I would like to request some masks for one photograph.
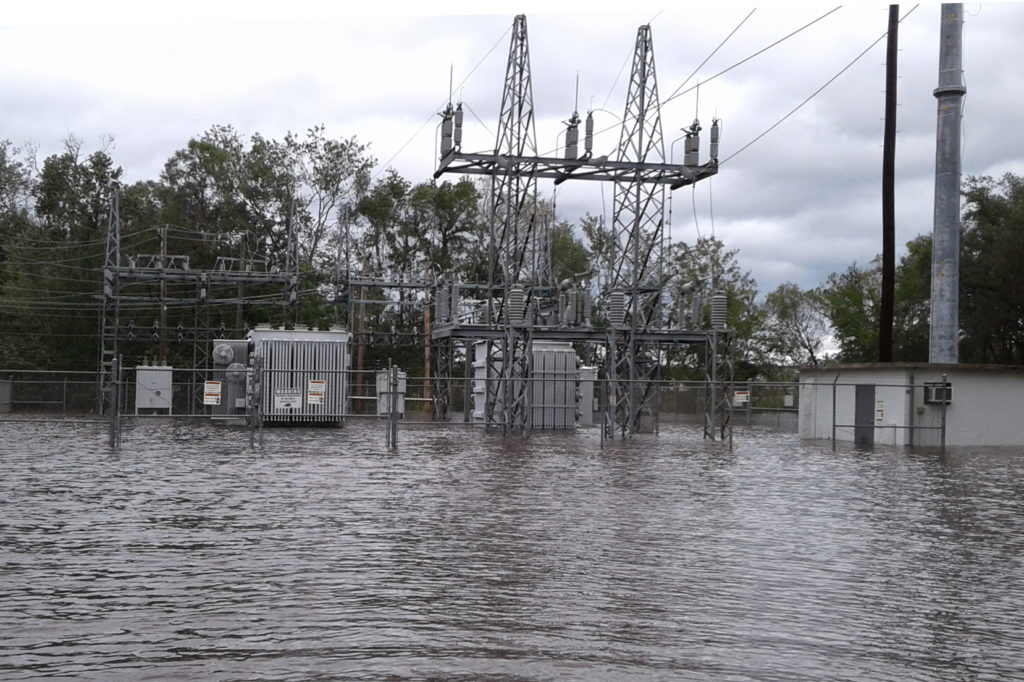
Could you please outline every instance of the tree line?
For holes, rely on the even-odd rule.
[[[119,191],[123,258],[160,253],[187,256],[190,268],[286,268],[300,272],[297,310],[282,298],[282,292],[248,284],[228,292],[205,292],[212,301],[220,294],[232,304],[206,307],[201,318],[194,305],[168,305],[162,316],[154,302],[123,304],[121,326],[132,363],[155,355],[160,344],[169,345],[170,363],[189,367],[195,360],[193,330],[198,326],[232,332],[259,324],[352,325],[370,341],[359,360],[368,368],[393,360],[414,375],[422,370],[427,298],[414,287],[388,291],[370,284],[345,291],[347,280],[425,281],[442,274],[451,281],[486,282],[489,244],[485,186],[467,180],[410,182],[392,169],[374,177],[375,160],[355,138],[332,138],[322,125],[274,140],[255,133],[247,139],[230,126],[215,126],[193,138],[167,159],[157,179],[126,183],[108,145],[86,154],[81,141],[69,136],[62,151],[39,162],[33,150],[0,139],[0,369],[95,370],[98,356],[100,299],[112,192]],[[737,252],[711,236],[691,244],[675,243],[666,248],[663,283],[668,310],[679,311],[685,284],[713,277],[728,297],[728,325],[736,332],[736,379],[791,380],[794,366],[876,361],[881,270],[878,260],[831,274],[820,286],[807,290],[788,282],[763,295]],[[1024,179],[1009,173],[1001,178],[968,178],[964,184],[961,269],[961,360],[1021,364],[1024,360],[1024,289],[1016,282],[1016,256],[1023,252]],[[550,239],[554,280],[574,279],[595,293],[595,320],[602,320],[602,285],[614,257],[614,235],[601,217],[588,214],[575,221],[555,220]],[[895,360],[927,361],[930,236],[912,239],[896,270]],[[192,283],[125,285],[138,298],[186,299],[197,296]],[[668,374],[681,378],[701,378],[703,365],[698,351],[682,349],[669,355]]]

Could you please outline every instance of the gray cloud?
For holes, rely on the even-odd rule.
[[[109,15],[70,8],[59,19],[44,16],[0,27],[0,59],[5,65],[5,103],[0,138],[39,144],[40,157],[60,151],[62,138],[73,133],[94,149],[105,134],[114,136],[113,156],[130,181],[156,178],[168,156],[214,124],[231,124],[242,133],[278,137],[324,122],[331,136],[358,138],[378,160],[414,182],[426,180],[435,168],[437,111],[448,95],[449,81],[487,128],[467,114],[466,150],[492,149],[513,13],[428,15],[372,14],[368,8],[321,10],[313,3],[298,2],[291,12],[238,5],[187,14],[165,7],[165,15]],[[884,40],[796,114],[726,163],[712,182],[677,192],[673,202],[672,238],[690,241],[712,231],[735,250],[766,292],[787,279],[809,288],[852,262],[866,263],[880,251],[881,150],[884,78]],[[539,152],[553,153],[564,121],[572,112],[579,77],[579,111],[597,107],[599,130],[613,125],[621,113],[637,26],[652,20],[660,94],[666,100],[750,10],[729,2],[699,12],[667,10],[642,2],[614,12],[528,12]],[[690,91],[666,103],[662,111],[666,149],[697,113],[706,126],[716,114],[723,119],[722,158],[731,156],[798,105],[885,32],[887,5],[845,7],[804,32],[712,81],[711,77],[829,10],[806,4],[759,8],[686,87],[702,82],[699,92]],[[1024,81],[1016,69],[1024,3],[990,3],[966,8],[964,66],[968,90],[964,123],[964,174],[1024,171],[1024,149],[1017,142]],[[931,228],[939,16],[937,5],[925,5],[912,12],[900,29],[899,137],[897,143],[897,243],[902,243]],[[558,189],[559,216],[566,221],[611,209],[611,190],[590,186]],[[613,152],[619,136],[614,130],[599,137],[599,153]]]

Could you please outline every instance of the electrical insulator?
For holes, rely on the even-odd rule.
[[[522,324],[525,319],[526,309],[526,294],[524,289],[520,284],[515,284],[509,290],[507,298],[507,318],[510,323],[515,324]]]
[[[159,340],[160,336],[160,329],[158,321],[154,321],[152,328],[152,338],[155,340]]]
[[[578,146],[579,130],[578,132],[579,118],[578,113],[574,112],[567,124],[566,134],[565,157],[568,160],[575,160],[578,155]]]
[[[720,125],[718,119],[713,119],[710,134],[710,157],[712,161],[717,161],[718,157],[720,133]]]
[[[593,145],[594,121],[592,111],[588,113],[585,124],[585,137],[584,144],[585,156],[589,158],[592,154]]]
[[[184,340],[184,330],[183,326],[180,322],[177,328],[177,340],[180,342]]]
[[[449,307],[451,302],[450,291],[446,286],[438,286],[435,302],[435,307],[436,323],[443,323],[448,321],[450,316],[450,311]]]
[[[456,108],[454,118],[454,145],[456,150],[461,149],[463,126],[463,112],[461,102]]]
[[[134,340],[135,336],[135,326],[133,321],[129,321],[128,326],[128,340]]]
[[[684,165],[689,166],[696,166],[699,162],[699,133],[701,129],[698,120],[695,119],[691,128],[687,131],[684,146]]]
[[[724,330],[727,326],[727,296],[725,292],[719,290],[712,293],[711,300],[711,326],[713,330]]]
[[[619,290],[615,290],[610,293],[609,298],[609,303],[608,318],[613,326],[621,326],[625,320],[625,296],[623,291]]]
[[[441,140],[441,158],[445,157],[452,151],[453,145],[453,113],[450,103],[441,115],[442,117]]]

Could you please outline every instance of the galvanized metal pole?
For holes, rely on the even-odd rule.
[[[957,363],[959,332],[959,239],[960,217],[961,136],[962,100],[966,92],[962,79],[962,3],[946,3],[941,6],[942,13],[939,64],[939,85],[933,92],[938,101],[937,143],[932,256],[931,307],[929,361],[933,363]]]

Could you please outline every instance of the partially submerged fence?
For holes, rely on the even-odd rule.
[[[839,381],[839,374],[821,380],[805,380],[802,385],[804,403],[800,416],[799,433],[805,437],[831,441],[834,450],[838,441],[851,442],[860,447],[871,447],[875,445],[900,446],[920,446],[945,448],[947,435],[947,411],[952,404],[952,388],[945,374],[936,381],[900,382],[878,376],[870,376],[858,381]]]
[[[222,402],[245,397],[245,390],[229,392],[226,385],[232,381],[244,388],[252,372],[251,368],[239,377],[226,377],[224,371],[186,369],[155,366],[122,368],[118,412],[123,416],[228,417],[206,394],[207,381],[220,381]],[[98,373],[27,370],[0,370],[0,414],[46,417],[50,416],[100,418]],[[733,423],[748,425],[795,426],[800,385],[793,383],[751,382],[733,384]],[[339,418],[384,416],[389,412],[381,402],[387,382],[388,369],[308,372],[291,390],[299,390],[302,400],[309,400],[309,381],[324,381],[323,389],[329,393],[332,383],[340,383],[343,374],[346,387],[344,407],[328,414]],[[699,381],[664,381],[652,382],[657,393],[655,414],[663,422],[684,422],[702,417],[706,411],[706,383]],[[411,377],[401,371],[398,412],[404,419],[429,421],[432,401],[431,381],[423,377]],[[451,380],[450,421],[474,422],[473,390],[461,376]],[[591,412],[600,414],[606,402],[605,383],[599,380],[594,382]],[[297,373],[278,370],[264,370],[265,375],[289,374],[294,385]],[[268,388],[267,397],[274,397],[273,388]],[[240,410],[237,416],[244,417],[246,411]],[[263,407],[272,412],[270,404]]]
[[[398,444],[398,421],[431,423],[433,381],[423,377],[409,377],[397,368],[378,370],[269,370],[257,364],[239,369],[194,370],[157,366],[121,368],[105,396],[95,372],[0,371],[0,419],[109,419],[111,446],[118,445],[122,420],[156,417],[205,419],[249,427],[250,443],[262,442],[263,425],[340,425],[347,418],[377,417],[387,421],[385,441],[390,448]],[[604,424],[608,411],[609,393],[605,381],[594,380],[587,390],[579,390],[579,381],[562,378],[556,381],[573,387],[546,391],[546,379],[537,379],[531,409],[540,416],[533,427],[566,428]],[[746,383],[733,385],[731,424],[764,425],[795,430],[799,385],[791,383]],[[641,430],[656,433],[662,423],[699,423],[707,417],[708,386],[702,381],[660,381],[645,383],[655,393],[642,419]],[[483,407],[475,404],[483,395],[476,381],[460,377],[451,379],[446,423],[483,424]],[[116,409],[101,412],[113,399]]]

